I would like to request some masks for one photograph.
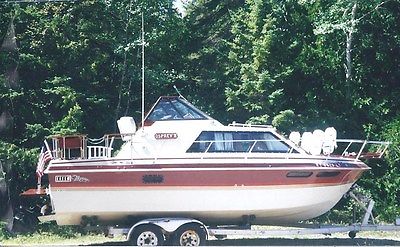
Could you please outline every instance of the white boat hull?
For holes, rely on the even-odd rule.
[[[158,187],[136,188],[74,188],[50,189],[53,206],[56,212],[55,218],[59,225],[79,225],[83,216],[96,216],[98,220],[104,223],[121,222],[130,217],[166,217],[171,216],[196,218],[208,224],[222,224],[241,223],[244,215],[255,215],[255,224],[271,224],[295,222],[316,217],[330,210],[350,188],[352,183],[333,185],[326,186],[321,185],[255,186],[207,187]]]

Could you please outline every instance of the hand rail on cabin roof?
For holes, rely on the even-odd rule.
[[[340,156],[345,157],[354,157],[355,160],[362,158],[366,159],[371,158],[381,158],[388,148],[391,142],[379,141],[353,140],[354,139],[337,139],[336,142],[341,143],[350,143],[346,147],[343,152],[341,152]],[[258,142],[278,142],[282,143],[282,140],[205,140],[201,141],[195,141],[192,143],[204,143],[208,146],[202,151],[199,150],[199,153],[210,153],[211,147],[216,143],[246,143],[251,144],[249,148],[245,151],[240,150],[236,152],[240,152],[249,153],[253,153],[254,148]],[[364,150],[368,144],[377,145],[379,147],[375,151],[363,153]],[[348,152],[351,146],[356,143],[361,145],[357,152]],[[288,146],[288,151],[284,153],[293,153],[294,149]],[[273,153],[275,150],[265,150],[265,152],[269,152]],[[226,150],[219,150],[228,152],[231,151],[236,151],[234,150]],[[323,156],[329,156],[328,154]]]
[[[229,124],[228,125],[228,126],[237,127],[253,127],[257,128],[255,127],[264,128],[273,128],[273,126],[271,125],[265,125],[255,124],[239,123],[233,122]]]

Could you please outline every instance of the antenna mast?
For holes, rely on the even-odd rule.
[[[144,16],[142,11],[141,15],[142,23],[142,38],[141,36],[142,44],[142,113],[142,132],[144,129],[144,124],[145,98],[145,67],[144,69],[145,63],[145,49],[144,30]]]

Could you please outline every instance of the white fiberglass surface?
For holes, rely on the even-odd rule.
[[[64,220],[68,218],[63,216],[70,215],[70,220],[79,218],[84,215],[96,215],[101,218],[111,220],[126,217],[127,215],[152,216],[162,217],[171,215],[200,218],[206,221],[209,219],[214,221],[220,218],[225,221],[234,220],[241,217],[241,215],[255,214],[259,220],[294,221],[316,217],[326,212],[337,203],[345,192],[350,188],[351,184],[313,187],[287,186],[247,187],[239,186],[218,188],[218,187],[203,188],[199,187],[175,187],[139,189],[116,189],[112,190],[105,188],[98,189],[56,190],[51,191],[52,199],[56,209],[56,214]]]

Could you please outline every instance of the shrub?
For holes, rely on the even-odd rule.
[[[0,220],[0,241],[7,239],[11,237],[11,235],[8,231],[6,227],[6,223],[5,222],[1,222]]]

